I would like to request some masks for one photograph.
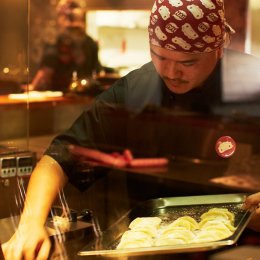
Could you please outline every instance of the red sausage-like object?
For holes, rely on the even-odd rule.
[[[83,147],[75,146],[70,146],[70,151],[75,155],[79,155],[84,157],[90,159],[109,165],[116,167],[125,167],[127,163],[125,159],[121,157],[115,157],[109,154],[93,149],[91,149]]]
[[[126,166],[135,168],[142,167],[161,167],[167,165],[169,162],[169,160],[165,158],[142,158],[134,159],[132,152],[128,149],[124,150],[123,155],[116,153],[109,154],[93,149],[77,146],[71,145],[69,148],[73,155],[79,155],[85,157],[85,158],[94,160],[98,162],[104,163],[104,164],[116,167],[126,167]]]
[[[129,149],[125,149],[123,153],[124,157],[128,163],[132,161],[134,158],[132,153]]]
[[[132,167],[158,167],[167,165],[169,162],[169,160],[165,158],[141,158],[137,159],[134,159],[129,162],[129,166]]]

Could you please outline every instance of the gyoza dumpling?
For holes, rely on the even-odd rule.
[[[226,214],[226,215],[230,221],[230,222],[234,222],[234,214],[231,212],[226,208],[212,208],[207,212],[212,212],[219,213],[221,212]]]
[[[190,230],[184,227],[180,226],[170,226],[170,225],[165,227],[160,230],[160,234],[161,236],[165,236],[169,234],[169,235],[173,233],[177,233],[189,235],[187,234],[192,234],[194,233]]]
[[[151,239],[151,235],[150,237],[147,233],[138,231],[128,230],[125,232],[124,233],[121,238],[121,242],[123,240],[142,240]]]
[[[219,231],[213,230],[200,230],[196,235],[194,238],[193,243],[200,243],[209,242],[213,241],[220,240],[223,233]]]
[[[194,237],[195,236],[193,232],[189,230],[179,229],[174,229],[170,230],[166,230],[168,231],[163,233],[162,232],[161,237],[174,238],[182,239],[183,240],[187,243],[189,243]]]
[[[140,217],[135,219],[130,223],[129,227],[130,229],[136,231],[140,231],[144,232],[148,234],[152,237],[155,237],[157,234],[159,226],[162,220],[160,218],[156,217],[144,217],[140,218]]]
[[[233,223],[234,221],[234,214],[228,211],[227,209],[223,208],[213,208],[201,215],[201,220],[208,219],[206,220],[218,219],[222,219],[230,221],[230,223]]]
[[[130,240],[128,241],[120,241],[120,242],[117,247],[117,249],[138,248],[142,248],[149,247],[153,246],[153,242],[149,240]]]
[[[180,217],[174,221],[170,224],[169,224],[168,228],[177,227],[183,227],[188,230],[194,230],[198,229],[199,226],[198,225],[197,221],[193,218],[189,216],[183,216],[185,217]]]
[[[162,235],[168,232],[172,232],[174,230],[190,230],[183,226],[172,226],[168,225],[166,226],[161,227],[158,231],[159,235],[163,234]]]
[[[146,233],[138,231],[128,230],[122,236],[120,242],[117,247],[117,249],[129,248],[148,247],[152,246],[153,244],[153,240],[151,236]]]
[[[223,219],[213,219],[207,220],[209,219],[204,219],[199,223],[199,227],[200,229],[204,229],[208,227],[220,227],[226,230],[229,230],[230,232],[234,232],[236,228],[230,223],[230,221]]]
[[[186,244],[186,242],[185,241],[181,239],[175,238],[174,238],[161,237],[156,240],[154,245],[157,246],[168,246],[172,245],[170,246],[177,245]]]
[[[157,228],[158,228],[162,220],[158,217],[139,217],[137,218],[136,218],[130,223],[129,228],[132,229],[136,229],[140,227],[145,225],[154,226]]]
[[[155,244],[156,246],[165,245],[170,245],[185,244],[189,243],[193,240],[195,235],[194,235],[192,231],[183,229],[175,229],[173,228],[172,230],[168,229],[167,231],[163,233],[156,239]]]
[[[228,237],[232,235],[234,233],[232,232],[224,225],[211,225],[213,226],[208,226],[203,228],[201,231],[211,231],[216,232],[219,238],[219,239],[223,239]]]

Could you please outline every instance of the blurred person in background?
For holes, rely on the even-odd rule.
[[[50,90],[67,92],[73,77],[75,78],[82,79],[90,78],[101,70],[101,66],[98,57],[98,45],[90,36],[85,33],[85,13],[79,2],[76,0],[61,0],[57,6],[57,37],[55,45],[51,45],[49,44],[44,46],[43,56],[41,61],[40,68],[32,81],[31,88],[33,90]]]
[[[111,157],[108,153],[115,152],[121,153],[125,148],[129,148],[140,156],[164,156],[173,150],[171,143],[173,136],[170,120],[165,122],[158,116],[164,116],[163,112],[168,111],[178,110],[181,105],[183,109],[204,113],[209,113],[212,105],[221,102],[219,92],[221,77],[221,59],[225,54],[224,47],[232,30],[225,20],[224,9],[224,4],[222,0],[184,0],[180,1],[166,0],[156,0],[150,16],[149,33],[150,49],[152,61],[133,71],[113,84],[109,89],[98,96],[92,106],[81,114],[72,127],[55,138],[34,170],[30,179],[24,208],[18,229],[11,239],[2,246],[7,260],[20,259],[36,259],[35,253],[37,248],[38,259],[46,259],[50,250],[50,241],[44,226],[51,206],[58,193],[68,181],[75,184],[75,166],[80,158],[91,153],[98,159],[96,149],[107,153],[104,158],[98,158],[112,167],[125,167],[127,163],[125,156]],[[260,197],[258,193],[248,198],[246,207],[259,207]],[[260,221],[260,213],[258,208],[251,224],[256,231],[260,231],[260,227],[256,223]],[[155,110],[149,110],[142,118],[142,110],[151,106],[159,108]],[[231,64],[230,71],[236,66]],[[118,151],[111,150],[118,146]],[[153,121],[149,122],[150,117]]]

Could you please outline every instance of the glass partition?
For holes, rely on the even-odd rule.
[[[26,0],[20,1],[12,0],[14,1],[1,1],[0,15],[1,19],[0,25],[1,31],[0,54],[0,84],[1,106],[1,116],[0,139],[1,142],[7,140],[11,142],[16,138],[22,138],[25,145],[28,135],[28,106],[26,99],[17,104],[9,102],[8,95],[15,93],[21,93],[21,86],[27,83],[28,79],[28,66],[29,68],[28,59],[28,3]]]
[[[25,191],[27,180],[33,169],[35,162],[33,153],[29,151],[29,102],[27,98],[17,99],[15,95],[20,95],[23,91],[23,86],[28,85],[29,65],[28,55],[29,49],[28,41],[29,33],[29,28],[28,24],[29,14],[29,4],[27,0],[14,0],[8,1],[4,0],[0,2],[0,29],[1,33],[0,48],[0,195],[1,199],[0,204],[0,216],[1,230],[5,225],[5,220],[10,219],[7,230],[1,233],[0,238],[0,243],[5,242],[10,236],[14,232],[17,221],[16,216],[18,216],[23,208]]]
[[[49,196],[46,188],[53,187],[57,176],[65,174],[68,180],[64,188],[54,187],[58,191],[47,215],[46,228],[54,245],[50,254],[71,260],[90,241],[92,255],[97,250],[110,250],[115,251],[123,233],[129,229],[129,224],[136,217],[151,217],[156,211],[163,222],[168,219],[167,201],[173,203],[182,197],[181,201],[193,205],[197,200],[190,196],[204,196],[200,200],[208,201],[218,197],[223,208],[233,209],[233,203],[240,203],[234,214],[238,213],[247,194],[257,192],[260,186],[259,172],[260,166],[260,73],[258,27],[259,3],[253,0],[247,6],[247,1],[226,0],[227,20],[237,33],[233,35],[223,52],[208,52],[200,71],[204,78],[193,72],[192,67],[201,62],[201,54],[193,53],[192,60],[186,51],[174,57],[175,49],[181,46],[183,42],[171,42],[163,51],[155,45],[149,43],[148,25],[152,6],[147,5],[147,9],[114,10],[116,1],[96,1],[105,8],[88,10],[87,0],[80,1],[80,10],[71,10],[71,1],[47,0],[1,0],[0,5],[0,145],[1,149],[0,166],[0,230],[0,243],[6,242],[15,233],[24,204],[28,182],[35,167],[45,153],[49,156],[42,166],[42,171],[35,171],[42,180],[37,183],[34,197],[40,200]],[[207,30],[208,22],[222,16],[221,13],[208,15],[208,21],[201,24],[198,30]],[[196,47],[211,43],[215,38],[206,38],[196,43]],[[183,12],[176,12],[175,23],[182,19]],[[226,194],[240,194],[227,196],[231,205],[225,205]],[[174,29],[176,25],[171,23],[167,28],[168,32]],[[177,216],[184,216],[187,212],[180,209]],[[183,1],[169,1],[173,7]],[[157,41],[163,35],[157,27]],[[184,35],[191,35],[181,26]],[[143,207],[141,212],[137,206],[142,202]],[[37,189],[47,193],[37,195]],[[129,0],[127,6],[136,4]],[[107,234],[114,234],[107,241]],[[153,212],[148,210],[152,202]],[[212,31],[219,34],[215,26]],[[158,16],[151,20],[156,23]],[[207,210],[212,205],[207,202]],[[161,5],[164,1],[156,1]]]

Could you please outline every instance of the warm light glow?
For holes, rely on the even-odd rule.
[[[95,11],[91,16],[95,15],[95,22],[97,26],[116,26],[128,28],[143,27],[147,28],[146,27],[148,26],[149,16],[149,11],[135,11],[130,10],[128,11]],[[90,11],[87,16],[91,15]]]
[[[4,74],[8,74],[10,71],[10,69],[6,67],[4,69],[3,67],[3,72]]]
[[[77,82],[73,82],[71,85],[71,89],[73,89],[77,88],[78,85]]]
[[[81,81],[81,85],[85,86],[87,84],[87,80],[86,79],[82,79]]]
[[[252,8],[255,9],[260,8],[260,1],[258,0],[250,0],[249,2]]]

